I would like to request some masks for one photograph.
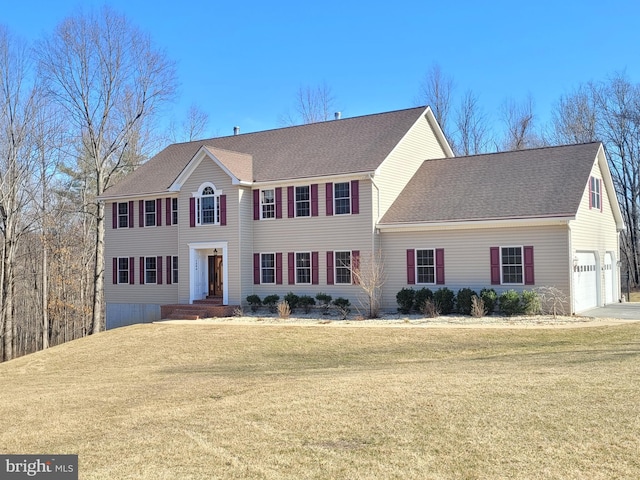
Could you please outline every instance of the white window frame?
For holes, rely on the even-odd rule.
[[[295,218],[304,218],[311,217],[312,204],[311,193],[311,185],[303,185],[301,186],[294,186],[294,213]],[[303,189],[303,187],[307,189],[308,196],[308,200],[298,200],[298,189]],[[299,205],[303,205],[304,203],[308,203],[308,215],[298,215],[298,209]]]
[[[118,267],[117,276],[117,284],[130,284],[131,275],[129,257],[118,257],[117,262],[117,269]],[[127,277],[126,281],[121,281],[121,273],[125,273],[126,271]],[[121,262],[124,262],[124,265],[126,265],[126,268],[122,268]]]
[[[414,253],[415,257],[414,261],[415,269],[415,283],[419,285],[436,285],[436,248],[417,248]],[[432,265],[418,265],[418,252],[423,252],[428,251],[432,252],[432,257],[433,261]],[[419,268],[425,268],[433,270],[433,282],[420,282]]]
[[[178,284],[179,277],[179,273],[178,264],[179,264],[178,260],[178,256],[172,256],[172,267],[171,265],[172,271],[172,283],[174,284]]]
[[[264,253],[260,253],[260,284],[269,285],[276,285],[276,256],[275,252],[266,252]],[[267,270],[273,270],[273,282],[264,282],[264,272]],[[273,267],[265,267],[263,261],[264,257],[268,255],[272,256],[273,262]]]
[[[351,189],[351,182],[338,182],[333,184],[333,189],[334,215],[351,215],[351,198],[352,194]],[[347,197],[342,196],[340,197],[337,196],[337,191],[338,185],[347,185],[348,193]],[[346,200],[347,212],[339,212],[338,204],[338,200]]]
[[[312,285],[312,272],[313,268],[312,261],[313,263],[312,255],[310,251],[304,251],[300,252],[294,252],[295,270],[295,285]],[[299,265],[299,260],[298,255],[308,255],[308,266],[303,266]],[[299,281],[299,273],[306,272],[304,271],[308,271],[308,281],[306,282]]]
[[[145,259],[144,265],[145,269],[144,277],[145,281],[145,284],[157,284],[158,272],[157,257],[153,256],[154,257],[144,257]],[[149,276],[151,273],[155,274],[155,281],[149,281]],[[152,260],[155,267],[150,269],[148,261]]]
[[[601,179],[591,175],[590,180],[591,208],[597,210],[601,210],[602,204]]]
[[[118,220],[117,224],[118,228],[129,228],[129,202],[118,202],[117,204]],[[126,208],[123,214],[120,209],[123,204]],[[124,218],[124,222],[122,221]]]
[[[217,190],[214,184],[210,182],[205,182],[200,187],[198,191],[194,196],[196,199],[196,226],[220,225],[220,197],[222,194],[222,190]],[[202,209],[203,205],[202,198],[213,198],[213,208],[214,222],[202,223],[203,212]],[[207,188],[211,188],[214,193],[211,195],[205,195],[204,193]]]
[[[178,215],[178,198],[172,198],[171,201],[171,215],[172,225],[177,225],[179,216]]]
[[[156,200],[144,200],[144,216],[145,214],[144,223],[144,227],[153,227],[157,226],[157,204]],[[151,215],[153,215],[153,222],[149,221]],[[147,207],[152,205],[153,207],[152,211]]]
[[[520,245],[511,245],[507,246],[503,246],[499,247],[500,265],[500,275],[501,285],[512,285],[517,286],[525,284],[524,259],[524,246]],[[520,264],[503,264],[503,249],[520,249]],[[505,282],[504,278],[505,276],[504,267],[509,266],[520,267],[521,282]]]
[[[260,191],[260,220],[270,220],[276,218],[276,210],[275,189],[265,189]],[[265,193],[270,191],[272,195],[271,202],[265,202]],[[271,212],[271,216],[265,216],[265,207],[270,207]]]
[[[352,268],[353,262],[353,256],[352,251],[334,251],[334,284],[339,285],[351,285],[353,282]],[[338,254],[343,254],[348,252],[349,258],[349,262],[348,266],[338,266]],[[344,269],[348,270],[349,281],[347,282],[339,281],[339,277],[338,272],[339,269]]]

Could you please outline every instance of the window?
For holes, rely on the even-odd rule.
[[[145,284],[153,284],[157,283],[157,261],[156,257],[145,257]]]
[[[311,212],[310,191],[310,186],[303,186],[299,187],[295,187],[295,217],[306,217],[310,216]]]
[[[275,218],[275,194],[273,189],[268,190],[261,190],[261,219],[270,219]]]
[[[590,208],[595,209],[601,210],[602,206],[601,191],[601,180],[595,177],[590,177]]]
[[[334,200],[335,206],[334,210],[336,215],[347,214],[351,213],[350,182],[345,182],[343,183],[334,183]]]
[[[118,284],[129,284],[129,258],[118,258]]]
[[[172,282],[175,284],[179,283],[178,282],[178,256],[173,256],[172,259]]]
[[[177,226],[178,222],[178,199],[176,198],[172,198],[171,201],[171,210],[172,224]]]
[[[346,251],[344,252],[335,252],[335,284],[351,284],[351,251]]]
[[[311,284],[311,252],[299,252],[295,254],[296,270],[296,284]]]
[[[118,228],[128,228],[129,212],[129,206],[126,202],[124,203],[118,203]]]
[[[275,258],[275,254],[271,253],[262,253],[261,256],[261,284],[275,284],[276,271]]]
[[[156,226],[156,200],[145,200],[145,226]]]
[[[213,188],[208,186],[203,189],[201,196],[198,199],[199,204],[198,211],[198,224],[214,224],[218,223],[219,213],[219,206]]]
[[[523,284],[523,262],[522,247],[501,247],[501,262],[502,284]]]
[[[433,249],[425,249],[421,250],[416,250],[416,284],[436,284],[435,273],[435,253]]]

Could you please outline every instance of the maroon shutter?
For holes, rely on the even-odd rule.
[[[276,218],[278,219],[282,218],[282,188],[278,186],[275,190],[275,200]]]
[[[330,183],[326,183],[326,188],[325,186],[326,194],[326,215],[328,216],[332,216],[333,214],[333,183],[329,182]]]
[[[170,256],[166,256],[166,283],[169,285],[173,284],[172,283],[172,257]]]
[[[288,214],[288,218],[293,218],[295,214],[294,211],[295,203],[294,192],[294,188],[293,186],[289,186],[288,188],[287,186],[287,198]]]
[[[333,285],[334,283],[334,260],[333,251],[328,251],[326,252],[327,274],[327,285]]]
[[[256,189],[254,190],[253,191],[253,219],[255,220],[259,220],[260,218],[260,190]]]
[[[226,226],[227,224],[227,210],[226,195],[220,195],[219,199],[220,203],[220,225],[222,226]]]
[[[112,205],[112,229],[117,229],[118,227],[118,205],[115,201]]]
[[[113,267],[112,280],[113,284],[117,284],[118,282],[118,260],[115,256],[113,259],[112,265]]]
[[[288,256],[288,282],[290,285],[295,284],[295,253],[289,251]]]
[[[254,273],[254,284],[258,285],[261,283],[260,264],[260,254],[258,253],[254,253],[253,265]]]
[[[140,281],[140,285],[144,285],[145,283],[145,258],[140,256],[139,260],[140,272],[139,277]]]
[[[144,227],[145,223],[145,215],[144,202],[143,200],[139,200],[139,227]]]
[[[277,253],[275,254],[276,266],[276,284],[282,284],[283,279],[282,278],[282,253]]]
[[[318,252],[312,252],[311,255],[311,260],[312,280],[312,284],[317,285],[319,282],[319,270],[318,259],[319,257]]]
[[[359,181],[354,179],[351,183],[351,214],[359,214]]]
[[[535,284],[534,271],[534,261],[533,246],[524,246],[524,275],[525,285],[531,285]]]
[[[360,284],[359,277],[360,279],[360,253],[357,249],[351,252],[352,272],[356,272],[355,275],[352,273],[352,282],[355,286]]]
[[[166,214],[166,222],[165,222],[167,226],[171,226],[172,224],[172,199],[170,198],[166,198],[165,202]]]
[[[415,249],[407,249],[406,252],[407,279],[407,284],[411,285],[415,284]]]
[[[501,277],[500,272],[500,251],[499,247],[490,247],[491,283],[493,285],[499,285]]]
[[[134,225],[134,201],[129,201],[128,204],[128,227],[133,229]]]
[[[129,282],[131,285],[135,284],[135,258],[133,257],[129,257]]]
[[[195,213],[196,205],[196,200],[193,196],[189,199],[190,213],[190,227],[193,227],[192,228],[196,226],[196,211]]]
[[[158,226],[162,226],[162,199],[157,199],[156,202],[156,225]]]
[[[163,260],[162,256],[158,256],[156,260],[157,260],[156,269],[157,280],[157,284],[159,285],[163,284]]]
[[[436,284],[445,284],[445,274],[444,253],[444,249],[435,249],[435,260],[436,266],[435,270],[436,274]]]
[[[318,216],[318,184],[312,184],[310,188],[311,198],[311,216]]]

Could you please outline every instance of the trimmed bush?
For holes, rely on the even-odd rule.
[[[529,315],[538,315],[541,311],[541,300],[537,292],[533,290],[523,290],[521,296],[521,304],[523,313]]]
[[[306,313],[310,313],[311,309],[311,307],[315,305],[316,304],[315,300],[311,296],[303,295],[299,297],[298,302],[298,306],[302,308],[303,308],[304,312]]]
[[[413,307],[415,298],[415,291],[411,288],[403,288],[397,293],[396,298],[398,305],[398,309],[401,313],[406,314],[410,313]]]
[[[414,305],[415,310],[420,311],[418,312],[424,313],[423,310],[426,300],[433,300],[433,292],[428,288],[424,287],[415,292]]]
[[[293,293],[294,292],[288,292],[284,297],[284,302],[285,300],[288,304],[291,311],[292,313],[298,306],[299,300],[299,296]]]
[[[349,300],[341,297],[335,299],[332,303],[340,314],[343,320],[346,319],[351,310],[351,305]]]
[[[472,307],[472,298],[477,296],[476,292],[469,288],[463,288],[458,291],[456,296],[456,300],[457,308],[458,312],[465,315],[470,315]]]
[[[446,287],[443,287],[434,292],[434,300],[437,305],[439,309],[441,314],[445,315],[449,314],[453,312],[454,308],[455,295],[453,291]]]
[[[316,294],[315,298],[320,302],[322,309],[324,315],[327,315],[329,312],[329,307],[331,303],[332,297],[333,296],[321,292]]]
[[[270,312],[275,313],[277,310],[276,306],[280,299],[279,295],[275,294],[267,296],[263,299],[263,300],[262,304],[268,307]]]
[[[502,312],[506,315],[510,316],[520,314],[523,312],[520,295],[514,290],[509,290],[502,293],[499,298],[499,307]]]
[[[494,310],[498,300],[498,296],[496,291],[492,288],[486,289],[488,288],[483,288],[480,293],[480,297],[484,303],[484,305],[487,315],[491,315]]]
[[[249,304],[251,308],[251,311],[255,313],[260,306],[262,305],[262,301],[258,295],[253,294],[246,297],[246,300]]]

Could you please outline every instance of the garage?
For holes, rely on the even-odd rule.
[[[614,302],[614,292],[613,269],[613,258],[611,253],[607,252],[604,257],[603,274],[604,282],[605,304],[609,304]]]
[[[597,264],[595,252],[577,252],[574,257],[573,280],[574,306],[574,312],[578,313],[598,306],[597,281]]]

